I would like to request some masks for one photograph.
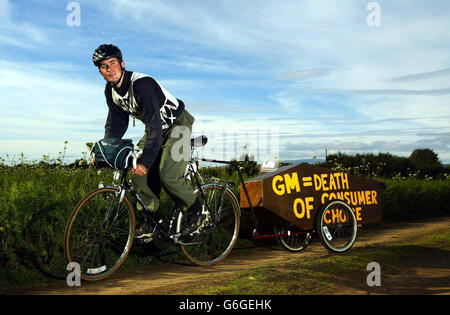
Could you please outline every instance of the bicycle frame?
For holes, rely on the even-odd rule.
[[[237,170],[240,182],[242,185],[245,194],[250,206],[251,211],[251,215],[254,223],[253,236],[258,235],[258,227],[257,218],[255,214],[254,208],[252,204],[246,187],[244,181],[243,176],[239,168],[239,162],[237,161],[225,161],[212,159],[200,158],[201,161],[214,163],[225,164],[229,165],[235,169]],[[221,185],[224,187],[224,193],[226,188],[230,184],[234,185],[236,183],[223,180],[220,180],[226,183]],[[197,173],[199,172],[194,172]]]
[[[149,210],[147,206],[142,200],[137,191],[127,180],[129,169],[123,170],[121,176],[119,171],[115,171],[114,179],[119,181],[117,185],[102,185],[105,187],[114,189],[118,189],[118,193],[120,196],[118,206],[120,205],[123,199],[123,195],[128,191],[134,199],[141,205],[144,210],[144,214],[155,226],[162,234],[165,239],[172,239],[175,243],[183,245],[188,245],[178,240],[182,233],[173,233],[174,223],[177,219],[177,214],[181,211],[179,208],[175,207],[170,218],[168,230],[164,228],[154,214]],[[201,197],[206,201],[206,197],[203,191],[201,175],[190,164],[191,170],[190,174],[194,175],[195,180],[194,187],[199,190]],[[217,220],[220,219],[220,214],[223,204],[224,194],[230,182],[226,183],[221,186],[223,186],[223,191],[221,203],[218,213]],[[188,163],[194,163],[195,162],[192,158]],[[206,203],[206,205],[210,211],[209,206]],[[192,245],[196,243],[188,243]]]
[[[185,178],[191,177],[190,179],[194,186],[199,190],[201,197],[206,201],[206,197],[203,191],[202,187],[203,179],[198,171],[199,166],[198,163],[199,158],[194,158],[193,155],[195,148],[192,146],[191,151],[190,159],[188,163],[187,169],[184,175]],[[220,216],[223,206],[224,199],[227,188],[236,184],[231,181],[222,180],[220,179],[216,179],[215,182],[223,187],[222,191],[221,200],[218,213],[218,218],[215,220],[220,220]],[[233,162],[229,162],[221,161],[227,164],[231,164]],[[199,159],[203,161],[209,161],[206,159]],[[237,200],[233,193],[232,196]],[[206,202],[206,206],[209,207],[208,203]],[[220,163],[220,161],[216,162]],[[206,210],[210,210],[209,208]],[[195,184],[194,182],[195,179]]]
[[[173,223],[179,210],[180,209],[174,208],[171,218],[170,217],[169,229],[167,230],[161,226],[161,224],[154,214],[149,210],[147,206],[142,200],[137,191],[127,180],[129,169],[126,169],[122,171],[120,178],[115,174],[120,174],[120,172],[116,170],[114,177],[116,180],[119,179],[119,183],[117,185],[103,185],[104,187],[118,190],[118,193],[120,197],[118,205],[120,205],[126,192],[129,192],[134,199],[141,205],[144,210],[144,214],[155,226],[159,231],[163,234],[164,238],[176,240],[181,234],[172,233]]]

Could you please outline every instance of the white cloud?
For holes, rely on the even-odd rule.
[[[77,150],[84,150],[84,143],[97,140],[103,136],[107,110],[103,94],[104,86],[101,78],[94,82],[84,79],[75,71],[76,65],[65,64],[60,66],[56,63],[23,62],[19,64],[11,62],[0,61],[0,93],[8,97],[2,101],[0,121],[1,139],[0,145],[2,153],[16,154],[20,152],[32,152],[32,159],[53,151],[65,141],[79,143]]]
[[[37,43],[42,44],[46,43],[48,40],[47,31],[43,28],[37,26],[34,22],[24,21],[16,21],[11,18],[11,12],[13,7],[8,0],[0,0],[0,32],[4,34],[0,36],[0,44],[4,44],[16,46],[23,48],[32,49]]]

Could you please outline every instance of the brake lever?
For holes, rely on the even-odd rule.
[[[143,154],[143,150],[141,148],[137,147],[137,151],[136,148],[133,152],[133,168],[136,169],[137,167],[137,161],[139,157]]]

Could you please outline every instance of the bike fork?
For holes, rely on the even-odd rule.
[[[123,188],[121,188],[114,199],[111,200],[107,211],[104,220],[106,230],[109,230],[114,224],[117,219],[119,214],[119,210],[124,197],[125,191]],[[116,211],[114,217],[110,223],[109,220],[115,209]],[[117,200],[118,196],[119,198],[118,203]],[[108,224],[109,222],[109,226],[108,228]]]

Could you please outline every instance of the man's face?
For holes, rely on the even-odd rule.
[[[118,59],[114,57],[107,59],[101,61],[99,69],[100,74],[103,76],[106,81],[110,82],[115,83],[120,80],[121,76],[121,65],[123,69],[125,67],[125,63],[123,61],[119,63]]]

